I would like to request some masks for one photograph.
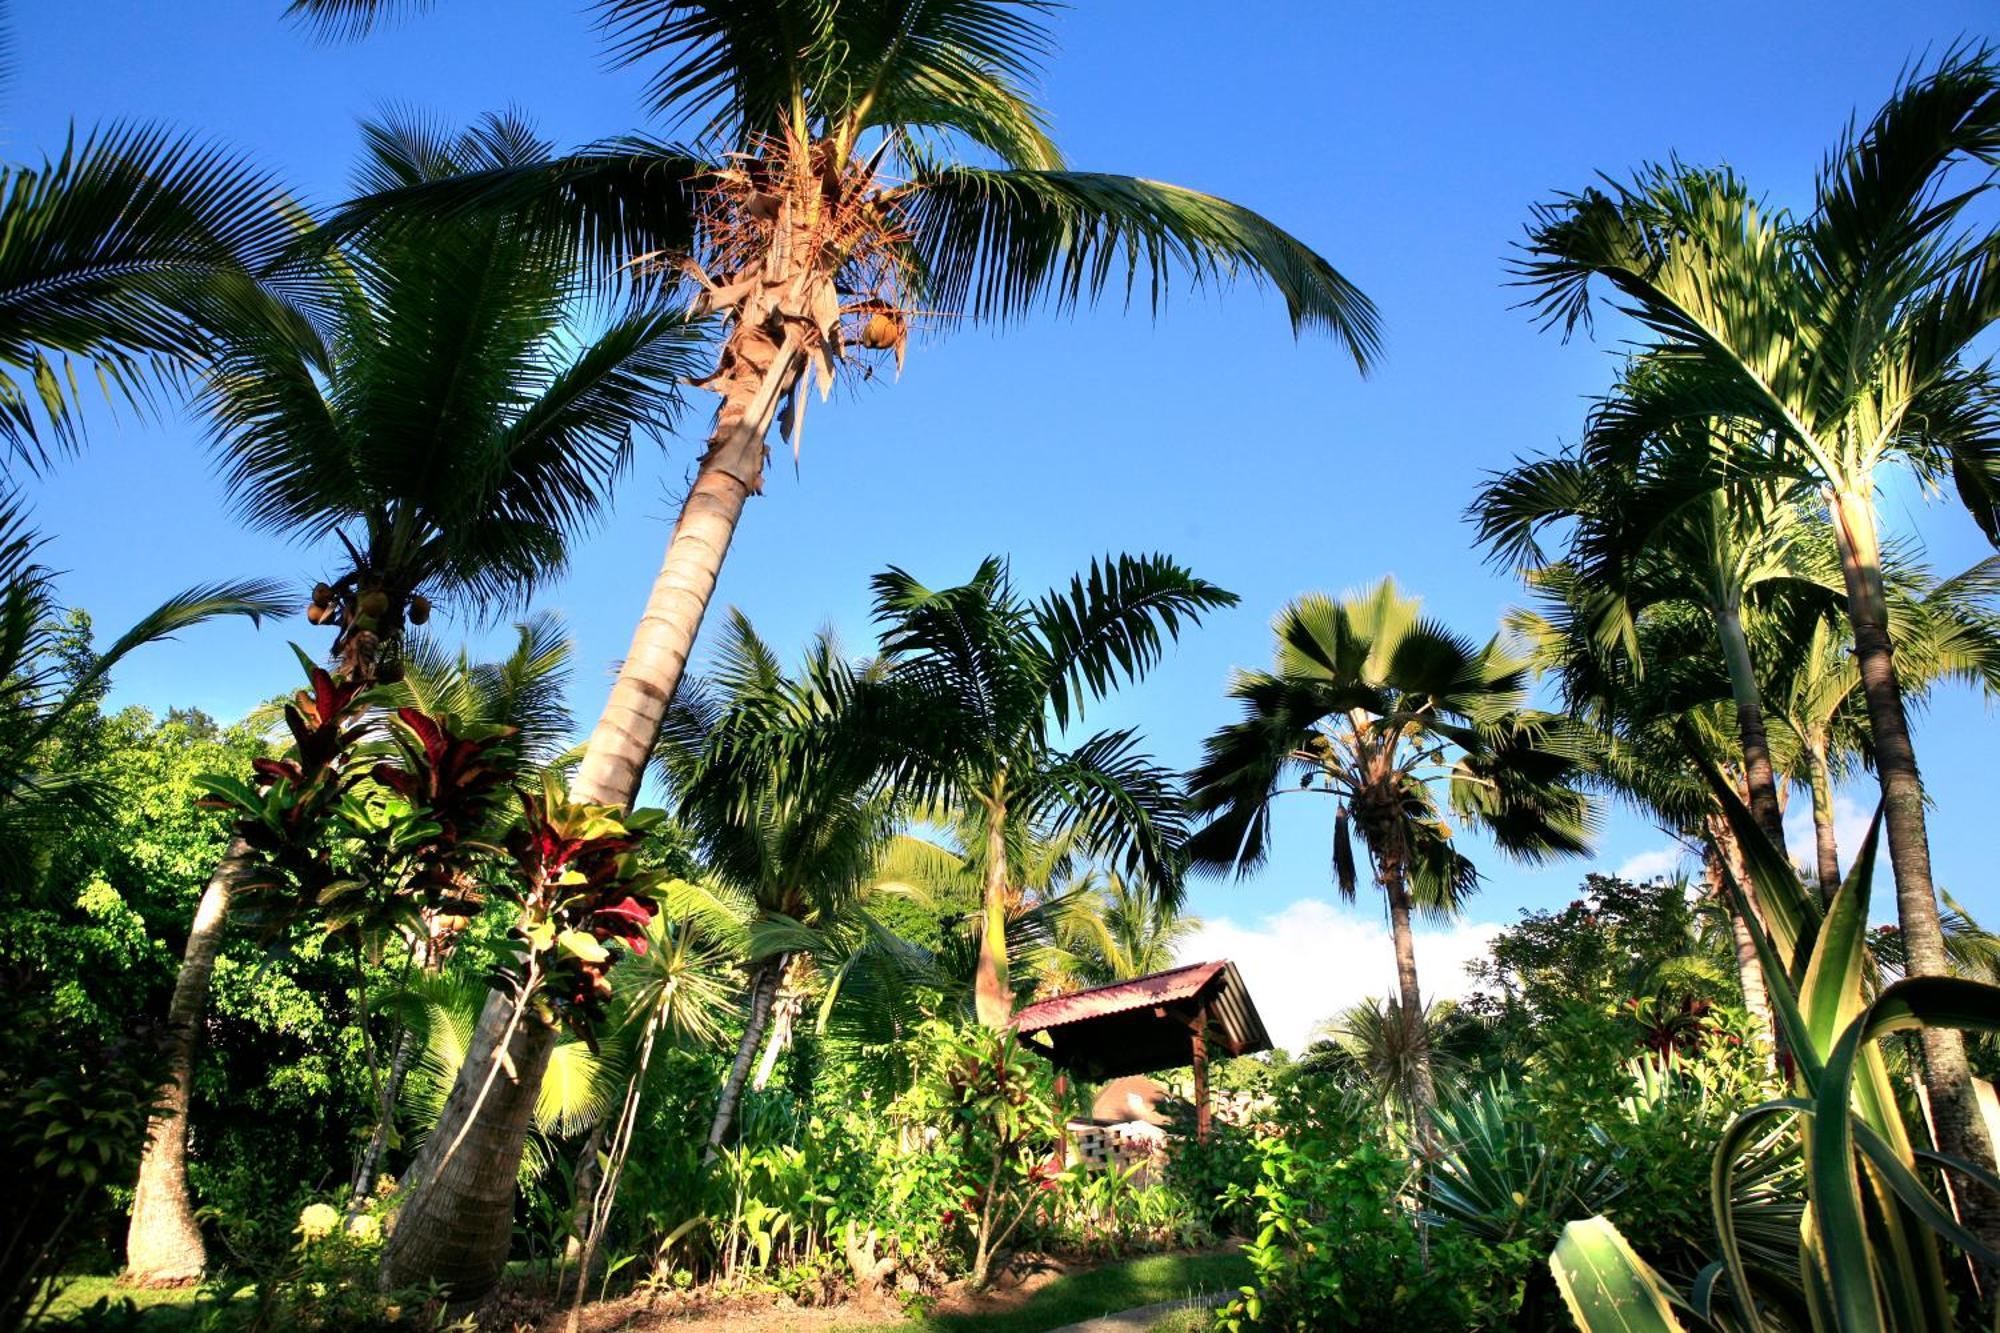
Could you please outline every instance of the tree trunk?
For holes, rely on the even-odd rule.
[[[802,365],[796,334],[775,331],[775,292],[732,328],[709,385],[722,396],[695,482],[684,504],[626,658],[570,788],[573,800],[629,808],[635,801],[662,722],[680,681],[746,499],[761,487],[766,438],[778,400]],[[449,1178],[420,1175],[403,1213],[422,1218],[426,1237],[391,1241],[384,1254],[383,1282],[392,1288],[431,1279],[484,1290],[503,1270],[510,1230],[495,1217],[511,1214],[515,1175],[534,1100],[555,1037],[539,1024],[524,1022],[513,1044],[531,1058],[516,1056],[505,1094],[479,1099],[475,1085],[485,1076],[469,1059],[454,1088],[439,1132],[465,1136],[467,1152],[508,1166],[482,1188],[460,1178],[457,1161]],[[513,1002],[495,993],[480,1025],[489,1052],[497,1044],[499,1028],[486,1032],[486,1018]],[[477,1127],[462,1123],[467,1114],[482,1118]]]
[[[381,1279],[385,1289],[396,1290],[436,1280],[456,1302],[476,1301],[491,1292],[502,1275],[511,1236],[516,1177],[542,1078],[556,1042],[556,1032],[529,1012],[518,1013],[512,998],[497,991],[489,993],[467,1056],[438,1123],[409,1169],[411,1183],[383,1251]]]
[[[796,991],[786,991],[784,983],[786,978],[781,974],[774,1004],[772,1019],[768,1025],[769,1030],[751,1085],[753,1091],[763,1092],[774,1072],[778,1058],[790,1045],[794,1025],[801,1006],[801,1000]]]
[[[1827,738],[1823,732],[1814,729],[1804,736],[1803,754],[1808,771],[1815,838],[1816,874],[1823,901],[1829,903],[1842,884],[1834,819],[1834,797],[1828,763]]]
[[[1398,848],[1377,853],[1378,877],[1388,903],[1397,971],[1399,999],[1406,1042],[1412,1054],[1412,1078],[1408,1093],[1413,1142],[1419,1153],[1427,1157],[1432,1140],[1431,1113],[1437,1098],[1424,1027],[1424,1015],[1416,965],[1410,901],[1406,878],[1406,860]],[[1391,832],[1390,837],[1400,844],[1400,832]]]
[[[1761,696],[1739,606],[1726,604],[1716,609],[1716,622],[1737,715],[1739,736],[1744,758],[1749,808],[1780,855],[1787,855],[1782,810],[1770,755]]]
[[[231,840],[197,904],[169,1009],[171,1077],[159,1090],[160,1113],[154,1120],[140,1164],[127,1240],[126,1281],[139,1286],[187,1285],[201,1279],[206,1263],[205,1246],[193,1215],[186,1179],[186,1157],[192,1076],[213,970],[223,944],[227,918],[236,885],[248,868],[253,852],[240,838]]]
[[[393,1131],[396,1107],[417,1047],[416,1036],[412,1029],[403,1026],[399,1033],[388,1076],[384,1084],[377,1110],[377,1121],[354,1173],[346,1216],[350,1220],[362,1214],[380,1176],[380,1167]]]
[[[714,387],[723,395],[694,484],[683,506],[646,605],[604,711],[592,735],[570,792],[575,800],[627,807],[635,800],[663,720],[681,680],[747,498],[761,489],[767,435],[778,401],[802,364],[795,335],[785,334],[781,342],[765,327],[744,322],[736,327],[724,347]]]
[[[1949,970],[1940,914],[1931,872],[1923,792],[1893,659],[1872,499],[1865,493],[1838,491],[1832,505],[1859,673],[1867,707],[1909,976],[1944,976]],[[1938,1150],[1992,1169],[1995,1161],[1973,1087],[1962,1036],[1957,1030],[1927,1026],[1921,1030],[1925,1079],[1935,1121]],[[1989,1246],[2000,1247],[2000,1197],[1970,1181],[1964,1192],[1964,1220]]]
[[[783,954],[758,964],[749,989],[746,1023],[733,1063],[722,1088],[709,1134],[704,1159],[704,1164],[713,1163],[734,1122],[742,1093],[768,1021],[775,995],[787,961]]]
[[[1734,941],[1736,966],[1745,1010],[1762,1033],[1769,1034],[1772,1030],[1772,1014],[1764,977],[1753,934],[1747,923],[1734,908],[1723,882],[1722,854],[1712,841],[1705,851],[1704,860],[1710,895],[1727,913]]]
[[[1012,1021],[1013,1003],[1006,935],[1008,920],[1008,866],[1005,841],[1006,806],[996,800],[988,810],[986,870],[983,897],[983,916],[975,982],[975,1006],[978,1022],[989,1028],[1004,1028]]]

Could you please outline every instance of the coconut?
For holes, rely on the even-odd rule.
[[[431,616],[431,604],[428,598],[420,594],[412,597],[409,602],[407,617],[412,625],[424,625]]]
[[[334,598],[334,589],[324,581],[314,584],[311,595],[311,601],[314,606],[323,608],[332,605]]]
[[[333,614],[333,607],[315,602],[307,607],[305,613],[309,622],[316,625],[326,623]]]
[[[386,592],[376,589],[362,594],[357,601],[357,610],[361,615],[373,618],[382,616],[388,611],[390,598]]]
[[[903,337],[905,326],[900,318],[890,313],[878,311],[871,316],[863,331],[861,339],[863,346],[876,350],[887,350],[897,345]]]

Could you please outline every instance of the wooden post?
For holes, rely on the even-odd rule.
[[[1205,1036],[1207,1024],[1207,1009],[1205,1005],[1198,1011],[1192,1037],[1192,1062],[1196,1108],[1197,1141],[1206,1143],[1210,1137],[1211,1115],[1208,1081],[1208,1066]]]
[[[1065,1103],[1068,1091],[1067,1071],[1059,1067],[1056,1072],[1053,1087],[1053,1097],[1059,1146],[1058,1150],[1060,1167],[1066,1169],[1070,1162],[1070,1142],[1067,1130],[1068,1119]]]

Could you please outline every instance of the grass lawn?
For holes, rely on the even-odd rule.
[[[1035,1333],[1119,1311],[1219,1291],[1231,1291],[1251,1280],[1250,1263],[1238,1252],[1197,1255],[1156,1255],[1067,1275],[1035,1291],[1015,1309],[989,1314],[941,1315],[893,1327],[951,1333]],[[1204,1315],[1200,1325],[1205,1328],[1210,1320]]]
[[[186,1307],[192,1306],[197,1294],[197,1288],[138,1289],[121,1286],[115,1276],[84,1275],[65,1278],[63,1287],[49,1308],[48,1319],[54,1321],[75,1316],[88,1309],[101,1298],[107,1298],[114,1306],[127,1299],[147,1313],[146,1326],[150,1329],[171,1330],[189,1321]]]

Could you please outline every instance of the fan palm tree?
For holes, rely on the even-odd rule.
[[[315,266],[325,337],[306,349],[271,321],[232,330],[217,348],[204,390],[213,443],[234,501],[251,524],[309,542],[338,541],[340,572],[314,590],[312,620],[338,627],[333,652],[347,675],[369,682],[396,678],[405,628],[428,618],[432,594],[484,613],[507,604],[562,567],[568,542],[598,515],[640,432],[665,432],[679,406],[678,384],[699,337],[683,320],[654,311],[612,311],[591,337],[577,336],[570,321],[593,313],[576,262],[500,218],[467,217],[417,230],[379,229],[330,251]],[[129,1273],[150,1283],[193,1280],[206,1263],[188,1202],[184,1170],[187,1090],[208,981],[249,851],[238,842],[216,868],[197,907],[170,1011],[186,1045],[142,1169],[128,1241]],[[411,124],[371,125],[358,187],[370,191],[537,159],[545,148],[516,122],[494,118],[459,136]]]
[[[1183,816],[1176,777],[1140,753],[1133,729],[1098,732],[1069,749],[1059,744],[1062,729],[1122,681],[1137,680],[1157,662],[1182,625],[1238,600],[1165,558],[1121,556],[1103,561],[1030,605],[1016,593],[1005,563],[988,557],[966,584],[934,591],[893,567],[875,578],[875,608],[895,716],[887,729],[898,789],[921,808],[949,811],[969,829],[983,878],[975,1002],[978,1021],[992,1028],[1008,1024],[1015,1004],[1007,944],[1008,923],[1022,901],[1022,859],[1035,844],[1072,844],[1082,854],[1116,862],[1127,874],[1143,875],[1169,909],[1178,904]]]
[[[1210,736],[1190,781],[1192,809],[1207,820],[1187,843],[1194,865],[1238,872],[1262,862],[1269,850],[1271,803],[1283,790],[1321,791],[1337,801],[1332,858],[1339,892],[1351,899],[1358,885],[1350,831],[1357,827],[1388,909],[1397,968],[1399,1013],[1412,1024],[1424,1013],[1414,949],[1413,912],[1451,918],[1478,885],[1478,870],[1457,846],[1445,809],[1487,833],[1504,853],[1530,861],[1587,850],[1592,811],[1579,786],[1581,745],[1565,720],[1527,708],[1529,664],[1496,637],[1481,647],[1422,617],[1420,604],[1386,579],[1372,589],[1337,600],[1316,593],[1287,604],[1275,620],[1276,660],[1271,671],[1240,671],[1229,688],[1243,716]],[[1421,1139],[1436,1095],[1424,1052],[1413,1038],[1412,1119]]]
[[[1480,1023],[1451,1000],[1435,1001],[1407,1022],[1398,1002],[1368,997],[1314,1026],[1310,1044],[1295,1067],[1300,1072],[1330,1077],[1344,1087],[1364,1095],[1379,1111],[1393,1111],[1414,1127],[1412,1116],[1418,1106],[1432,1105],[1439,1083],[1448,1094],[1468,1069],[1464,1050],[1475,1043]]]
[[[1595,279],[1607,283],[1677,369],[1653,391],[1624,397],[1616,411],[1639,434],[1671,421],[1728,415],[1745,423],[1731,463],[1820,495],[1831,511],[1889,839],[1898,905],[1914,976],[1943,975],[1947,963],[1928,846],[1924,797],[1893,652],[1875,496],[1881,476],[1896,467],[1953,486],[1990,539],[2000,540],[2000,452],[1996,452],[1994,383],[1966,360],[1972,343],[2000,317],[2000,256],[1990,232],[1960,226],[1983,186],[1956,178],[1954,168],[2000,163],[2000,72],[1988,50],[1959,50],[1902,84],[1866,128],[1846,136],[1820,170],[1813,212],[1800,220],[1763,208],[1732,173],[1673,164],[1643,168],[1630,184],[1564,197],[1536,213],[1521,271],[1547,321],[1572,329],[1589,320]],[[1943,1152],[1992,1166],[1959,1032],[1924,1029],[1925,1068]],[[1981,1235],[2000,1240],[2000,1197],[1979,1202]]]
[[[55,449],[73,448],[78,441],[76,389],[81,368],[116,398],[144,407],[161,375],[173,378],[205,363],[213,336],[269,319],[272,336],[309,337],[309,331],[261,286],[274,263],[295,239],[290,203],[270,178],[227,151],[153,125],[113,125],[67,140],[60,155],[32,164],[0,164],[0,448],[31,469],[44,466]]]
[[[893,803],[883,788],[880,769],[865,746],[848,743],[850,702],[865,683],[826,633],[813,640],[800,673],[790,677],[742,613],[733,611],[712,672],[676,706],[657,749],[681,824],[691,833],[711,874],[755,904],[744,1021],[735,1056],[721,1091],[708,1138],[710,1160],[726,1139],[792,953],[810,946],[810,931],[828,929],[852,913],[893,830]]]

